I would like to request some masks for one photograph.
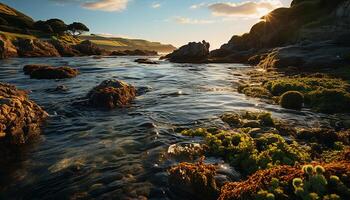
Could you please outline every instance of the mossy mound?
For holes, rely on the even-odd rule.
[[[310,107],[315,111],[325,113],[346,113],[350,112],[350,84],[346,81],[328,76],[328,75],[318,73],[305,76],[278,77],[266,81],[264,78],[260,78],[263,82],[261,86],[251,85],[247,84],[239,86],[238,91],[252,97],[278,99],[282,107],[293,109],[300,109],[302,104],[301,96],[303,95],[305,106]],[[292,97],[295,100],[287,100]],[[257,77],[253,77],[254,81]]]
[[[283,93],[280,98],[280,103],[281,107],[285,108],[290,109],[300,110],[302,107],[304,102],[304,98],[303,94],[297,91],[289,91],[284,93]]]
[[[169,175],[169,182],[170,186],[173,190],[181,192],[182,195],[186,195],[186,197],[190,197],[187,195],[194,195],[194,197],[201,199],[217,199],[219,193],[219,189],[216,184],[215,178],[216,172],[216,166],[208,164],[204,164],[202,160],[197,163],[193,164],[189,163],[181,163],[173,167],[168,171]]]
[[[246,111],[248,112],[239,113],[235,113],[229,112],[224,114],[220,117],[222,121],[226,122],[228,124],[232,127],[238,128],[241,127],[247,127],[254,128],[266,126],[271,126],[271,127],[275,125],[274,119],[272,118],[271,113],[265,112],[252,112]]]
[[[228,131],[223,130],[213,133],[201,128],[196,130],[186,130],[182,132],[184,135],[197,136],[203,136],[205,145],[208,147],[208,154],[222,157],[233,166],[243,172],[243,174],[248,175],[260,169],[265,169],[275,165],[283,164],[290,165],[300,162],[305,162],[310,160],[309,148],[301,146],[296,142],[287,143],[285,139],[279,135],[271,133],[266,133],[254,138],[246,133],[238,132],[230,130]]]
[[[257,172],[244,181],[228,183],[222,187],[219,200],[232,200],[255,199],[269,199],[267,194],[273,194],[274,198],[272,199],[333,199],[336,197],[335,199],[349,199],[350,185],[349,179],[350,173],[350,164],[347,160],[346,161],[338,162],[316,165],[318,164],[308,165],[303,167],[279,166],[270,169],[257,171]]]

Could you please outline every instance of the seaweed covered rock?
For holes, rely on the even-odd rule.
[[[349,172],[350,168],[350,162],[342,160],[343,161],[317,165],[318,164],[306,165],[301,169],[301,167],[283,166],[279,166],[264,170],[257,171],[257,172],[244,181],[227,183],[226,185],[221,188],[221,192],[219,200],[232,200],[255,199],[267,199],[260,197],[269,195],[277,197],[273,199],[333,199],[329,197],[338,197],[334,199],[348,199],[350,194]]]
[[[112,109],[118,107],[126,106],[128,104],[136,97],[136,90],[134,86],[130,85],[127,83],[119,80],[115,80],[111,79],[112,80],[106,80],[104,81],[99,85],[94,88],[88,93],[87,97],[89,100],[89,104],[92,106],[101,108]]]
[[[300,110],[302,107],[304,102],[304,98],[303,94],[297,91],[289,91],[284,93],[283,93],[280,98],[280,103],[281,107],[285,108],[290,109]]]
[[[133,62],[136,62],[142,64],[160,64],[158,62],[150,60],[151,59],[141,58],[139,59],[137,59]]]
[[[189,197],[209,200],[217,198],[219,193],[219,188],[218,188],[215,180],[216,172],[216,166],[209,164],[204,164],[203,161],[198,161],[200,162],[194,164],[188,163],[181,163],[173,167],[169,171],[169,182],[171,189],[178,192],[183,195],[187,198]]]
[[[222,121],[226,122],[228,124],[232,127],[237,127],[235,128],[244,127],[256,128],[266,126],[273,127],[275,124],[274,120],[271,115],[271,113],[263,112],[250,112],[246,111],[248,112],[239,113],[229,112],[225,113],[220,117]]]
[[[8,144],[17,145],[26,143],[29,138],[35,135],[40,134],[40,126],[49,115],[39,106],[28,98],[26,91],[16,89],[16,87],[10,84],[0,83],[0,144],[4,145]]]
[[[18,55],[21,57],[60,57],[59,53],[53,45],[45,41],[44,41],[37,39],[18,39],[15,44],[18,50]]]
[[[30,75],[31,78],[36,79],[60,79],[73,78],[77,76],[79,72],[78,70],[67,66],[57,67],[50,66],[46,65],[25,65],[23,69],[24,73]]]
[[[200,63],[207,62],[209,51],[210,44],[205,41],[204,41],[196,43],[197,42],[191,42],[186,45],[183,46],[171,53],[165,56],[164,58],[167,59],[172,62],[181,63]]]

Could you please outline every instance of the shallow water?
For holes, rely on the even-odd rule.
[[[134,198],[145,196],[151,199],[178,199],[176,194],[170,192],[167,186],[167,176],[166,169],[177,160],[161,162],[163,153],[172,144],[188,141],[176,132],[179,128],[188,128],[196,126],[224,126],[217,116],[226,111],[255,110],[266,110],[273,113],[275,117],[283,119],[296,126],[319,126],[327,123],[329,116],[322,116],[305,110],[298,112],[285,110],[277,106],[264,103],[237,93],[234,88],[239,80],[246,78],[243,73],[252,67],[236,64],[174,64],[162,61],[160,65],[146,65],[134,63],[135,57],[125,57],[94,59],[90,57],[82,58],[50,58],[12,59],[0,61],[0,81],[14,84],[19,88],[32,91],[30,95],[32,99],[45,108],[51,117],[44,127],[44,132],[41,136],[26,147],[25,152],[15,160],[0,166],[0,199],[73,199],[77,198],[90,199],[115,199]],[[71,106],[74,100],[84,96],[93,87],[108,78],[123,79],[139,88],[147,88],[147,92],[136,99],[130,107],[111,111],[104,111]],[[32,63],[46,63],[56,65],[68,65],[79,69],[81,73],[77,78],[66,80],[33,80],[22,73],[22,66]],[[70,89],[66,92],[55,92],[54,88],[63,84]]]

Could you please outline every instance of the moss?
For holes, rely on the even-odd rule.
[[[309,105],[315,110],[319,112],[328,113],[345,113],[350,112],[350,93],[340,89],[320,89],[311,92],[306,95],[306,99]]]
[[[290,91],[283,93],[283,94],[280,98],[280,103],[281,107],[285,108],[290,109],[300,110],[302,108],[304,101],[304,95],[301,93],[297,91]]]
[[[333,148],[335,143],[335,142],[340,141],[337,132],[332,129],[313,128],[311,129],[303,129],[298,131],[296,137],[297,139],[305,141],[312,143],[313,142],[322,145],[326,146],[324,147]]]
[[[182,135],[187,136],[196,137],[196,136],[200,137],[204,137],[210,132],[206,131],[208,130],[203,128],[199,128],[197,129],[191,130],[193,129],[183,130],[181,133]]]
[[[221,119],[232,127],[238,128],[241,127],[249,127],[254,128],[264,126],[269,126],[271,127],[275,125],[274,119],[272,117],[271,113],[265,112],[250,112],[246,111],[248,112],[238,113],[229,113],[229,112],[224,114],[220,117]]]
[[[244,89],[242,89],[241,93],[245,94],[247,96],[255,98],[263,98],[268,99],[272,97],[271,93],[264,87],[260,86],[253,86],[249,87],[245,87]]]

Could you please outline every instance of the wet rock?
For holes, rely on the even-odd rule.
[[[16,47],[13,44],[10,40],[2,36],[0,36],[0,59],[3,59],[12,57],[16,57],[18,56]]]
[[[197,42],[191,42],[181,47],[170,54],[166,55],[163,59],[167,59],[172,62],[181,63],[202,63],[207,62],[208,56],[209,56],[209,52],[210,44],[205,41],[204,41],[196,43]]]
[[[37,39],[20,39],[15,43],[18,50],[18,55],[21,57],[60,57],[59,53],[53,45],[45,41],[44,41]]]
[[[29,99],[25,91],[16,89],[16,87],[12,85],[4,83],[0,83],[0,144],[5,145],[9,144],[12,145],[17,145],[26,143],[28,139],[35,135],[40,134],[40,127],[48,115],[43,109],[34,102]]]
[[[61,56],[66,57],[70,57],[79,56],[80,54],[80,52],[75,49],[74,49],[69,45],[64,43],[64,42],[57,40],[50,40],[49,42],[55,47]]]
[[[159,62],[153,61],[149,59],[139,58],[141,59],[137,59],[133,62],[136,62],[142,64],[159,64]]]
[[[128,83],[119,80],[115,80],[111,79],[113,80],[106,80],[104,81],[99,85],[94,88],[88,93],[87,97],[89,100],[89,104],[94,107],[104,108],[108,109],[112,109],[117,107],[121,107],[126,105],[130,103],[136,96],[136,90],[134,86],[128,84]]]
[[[23,70],[25,74],[30,75],[31,78],[36,79],[60,79],[73,78],[77,76],[79,72],[78,70],[67,66],[57,67],[55,67],[47,65],[28,65],[24,66]]]
[[[159,54],[155,51],[141,50],[136,49],[138,50],[132,50],[118,51],[114,51],[109,55],[114,56],[155,56]]]
[[[103,52],[103,50],[98,47],[90,41],[89,40],[85,40],[79,44],[73,46],[73,48],[81,53],[81,54],[86,55],[101,55]]]

